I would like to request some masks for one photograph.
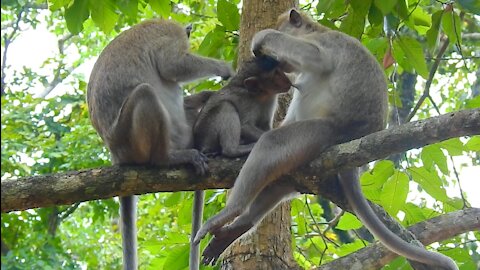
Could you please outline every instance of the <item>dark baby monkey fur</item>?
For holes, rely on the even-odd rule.
[[[202,92],[198,94],[197,102],[193,102],[193,98],[185,105],[193,115],[200,108],[199,104],[202,99],[208,99],[200,112],[193,128],[195,148],[206,154],[219,154],[232,158],[247,155],[263,133],[271,129],[277,101],[277,94],[287,92],[292,85],[286,75],[278,68],[279,63],[273,59],[264,58],[248,60],[242,64],[236,75],[231,78],[227,85],[217,92]],[[192,222],[192,246],[196,248],[196,253],[190,256],[190,270],[197,269],[199,262],[199,246],[193,244],[193,240],[201,224],[203,212],[204,191],[199,190],[195,192]]]
[[[227,78],[232,75],[232,70],[226,62],[194,55],[189,52],[188,36],[192,27],[185,28],[172,21],[166,20],[149,20],[132,27],[119,35],[103,50],[94,66],[88,86],[87,99],[91,122],[111,152],[113,165],[161,165],[192,164],[198,174],[204,174],[207,169],[206,157],[198,151],[192,148],[192,132],[187,122],[183,105],[183,92],[179,83],[206,77],[217,76]],[[123,269],[133,270],[137,269],[136,210],[135,196],[120,197],[123,246]]]
[[[238,175],[225,207],[221,212],[207,221],[198,232],[194,242],[198,243],[207,233],[214,234],[213,238],[203,253],[203,263],[207,264],[214,263],[227,247],[256,224],[281,201],[296,193],[295,187],[288,184],[279,184],[275,182],[278,177],[312,161],[330,146],[352,140],[380,130],[384,128],[387,111],[387,86],[383,70],[368,50],[357,40],[343,33],[332,30],[319,24],[303,13],[292,9],[279,17],[276,30],[269,29],[258,32],[254,37],[252,43],[252,51],[257,56],[269,56],[287,65],[297,76],[294,84],[297,88],[282,126],[263,134],[253,149]],[[338,178],[351,207],[362,222],[387,248],[407,258],[440,268],[459,269],[449,257],[407,243],[390,231],[377,217],[362,194],[356,168],[338,172]]]

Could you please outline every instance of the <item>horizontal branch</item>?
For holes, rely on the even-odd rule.
[[[187,191],[199,189],[214,189],[231,187],[245,159],[232,160],[221,158],[216,158],[209,161],[209,175],[202,177],[197,177],[189,166],[170,168],[119,167],[117,166],[46,175],[35,176],[16,179],[6,179],[1,181],[1,211],[5,212],[57,205],[71,204],[77,202],[115,197],[136,194],[171,191]],[[331,147],[319,158],[307,166],[289,174],[281,177],[281,181],[294,181],[301,192],[319,194],[331,200],[342,208],[348,208],[336,181],[328,176],[340,169],[360,166],[374,160],[381,159],[389,155],[451,138],[476,134],[480,134],[480,109],[474,109],[461,111],[393,127],[344,144]]]
[[[467,209],[456,211],[427,220],[416,224],[409,227],[408,230],[414,234],[419,241],[426,245],[436,242],[446,240],[463,233],[471,231],[476,231],[480,230],[480,208],[467,208]],[[343,269],[347,269],[354,265],[359,269],[370,270],[379,269],[397,257],[398,255],[389,250],[378,242],[349,255],[335,260],[319,267],[318,270]]]

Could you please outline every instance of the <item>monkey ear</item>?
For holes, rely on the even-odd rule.
[[[253,76],[249,77],[244,80],[244,85],[248,91],[253,92],[257,92],[257,90],[259,86],[259,81],[257,77]]]
[[[302,24],[302,20],[301,15],[297,10],[293,9],[290,10],[289,19],[290,23],[296,27],[300,27]]]
[[[189,24],[185,27],[185,29],[186,33],[188,38],[189,38],[192,30],[192,26],[193,27],[191,23]]]

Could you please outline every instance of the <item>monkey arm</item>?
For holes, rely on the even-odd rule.
[[[242,126],[241,131],[241,138],[245,140],[254,142],[258,141],[262,134],[269,130],[269,128],[265,129],[265,130],[253,125],[249,124],[246,124]]]
[[[333,60],[332,58],[325,48],[319,46],[313,42],[306,39],[292,36],[273,29],[268,29],[258,32],[254,37],[252,43],[252,51],[256,56],[267,55],[275,59],[280,62],[285,62],[291,65],[296,70],[317,72],[327,72],[333,68]]]
[[[219,76],[226,79],[232,76],[233,70],[226,62],[214,59],[195,55],[190,53],[187,53],[180,55],[178,53],[168,57],[173,61],[158,61],[157,67],[162,78],[168,78],[177,82],[186,82],[210,76]]]

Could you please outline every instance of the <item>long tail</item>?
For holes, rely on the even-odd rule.
[[[197,190],[194,194],[194,199],[192,215],[192,225],[190,245],[189,270],[198,270],[200,261],[200,245],[194,245],[194,239],[202,224],[203,215],[204,199],[205,194],[203,190]]]
[[[120,197],[120,205],[121,227],[122,236],[123,256],[123,270],[137,270],[137,245],[136,222],[136,196],[127,196],[125,197]]]
[[[358,173],[357,169],[353,169],[339,173],[339,179],[346,197],[350,205],[357,216],[372,234],[385,246],[392,251],[409,259],[430,265],[438,266],[441,269],[458,270],[457,266],[452,259],[442,254],[425,250],[425,249],[410,244],[405,241],[390,231],[376,215],[361,192],[361,187],[358,178]]]

